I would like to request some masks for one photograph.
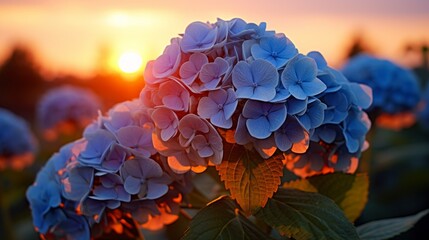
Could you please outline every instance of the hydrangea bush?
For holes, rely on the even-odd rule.
[[[43,95],[40,100],[37,107],[37,118],[38,126],[44,134],[45,139],[50,140],[54,140],[62,133],[66,134],[83,128],[90,123],[97,115],[97,113],[101,106],[100,100],[94,93],[89,90],[82,88],[69,85],[64,85],[50,90]]]
[[[147,64],[144,74],[146,85],[137,99],[119,104],[85,128],[83,138],[65,146],[49,160],[27,192],[36,229],[45,236],[67,237],[83,239],[96,238],[112,232],[125,235],[132,234],[131,224],[154,230],[177,219],[182,207],[190,206],[187,197],[192,190],[192,176],[214,165],[231,197],[221,197],[202,209],[189,224],[183,239],[223,237],[261,239],[270,237],[247,218],[251,214],[280,233],[300,240],[320,235],[330,239],[342,237],[352,239],[358,238],[356,231],[350,222],[356,219],[365,204],[367,183],[365,175],[354,175],[361,152],[366,148],[365,136],[371,126],[364,109],[370,107],[372,99],[371,89],[365,85],[349,82],[341,73],[330,67],[319,52],[311,52],[304,56],[284,34],[266,30],[265,22],[258,25],[237,18],[228,21],[220,20],[213,24],[200,22],[191,23],[180,37],[173,38],[161,56]],[[360,197],[356,207],[344,214],[334,202],[321,194],[325,192],[327,186],[320,183],[330,182],[341,197],[331,196],[341,208],[343,199],[350,201],[347,192],[356,187]],[[307,179],[279,186],[285,168]],[[321,218],[304,218],[300,211],[310,211]],[[343,181],[360,183],[337,188],[337,183]],[[276,207],[284,209],[274,215]]]
[[[410,126],[415,122],[415,111],[420,99],[420,90],[417,78],[412,71],[404,68],[388,60],[378,58],[365,54],[361,54],[354,57],[348,61],[342,70],[343,73],[350,81],[368,85],[373,89],[374,95],[373,104],[368,110],[370,117],[379,125],[386,128],[399,129]]]
[[[16,170],[20,170],[32,164],[37,150],[37,145],[36,140],[26,121],[20,117],[5,109],[0,108],[0,170],[8,168]]]

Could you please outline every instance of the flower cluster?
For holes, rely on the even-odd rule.
[[[20,170],[32,164],[34,160],[34,154],[37,150],[36,141],[27,123],[21,118],[7,110],[0,108],[0,170],[8,168],[16,170]]]
[[[39,127],[43,132],[46,139],[51,140],[56,139],[59,133],[67,133],[75,131],[77,129],[82,129],[92,121],[97,115],[97,113],[101,106],[99,99],[94,93],[89,90],[68,85],[55,88],[47,92],[41,99],[38,104],[37,111],[37,119]]]
[[[398,129],[412,125],[415,120],[414,111],[420,99],[420,90],[417,78],[412,71],[399,66],[387,60],[379,59],[369,55],[361,54],[349,60],[341,72],[351,81],[368,85],[373,89],[374,97],[372,106],[368,109],[370,117],[375,119],[377,124],[383,127],[389,128]]]
[[[118,104],[109,111],[107,116],[99,116],[98,120],[89,125],[85,130],[83,138],[65,146],[57,154],[53,155],[46,165],[39,173],[34,185],[28,189],[27,195],[32,211],[36,230],[45,235],[53,231],[57,237],[70,237],[74,239],[90,239],[90,229],[101,226],[103,234],[113,231],[119,233],[123,232],[127,225],[124,219],[128,218],[135,220],[144,227],[150,229],[158,229],[164,225],[175,221],[178,217],[182,197],[193,188],[189,183],[189,174],[176,174],[167,166],[165,158],[156,153],[152,143],[153,122],[149,116],[148,109],[143,106],[139,100]]]
[[[190,23],[182,37],[173,38],[161,56],[147,64],[144,74],[146,85],[139,97],[147,107],[151,108],[155,130],[153,141],[155,149],[168,159],[168,165],[177,173],[204,171],[207,166],[220,164],[223,159],[224,144],[240,144],[249,149],[254,149],[265,159],[276,153],[285,153],[287,166],[295,172],[303,176],[319,172],[339,170],[349,172],[354,171],[360,153],[364,146],[365,135],[371,124],[362,109],[370,106],[372,100],[371,89],[361,84],[351,83],[339,72],[329,67],[321,54],[313,51],[307,55],[300,54],[293,43],[284,34],[267,31],[265,22],[258,25],[237,18],[227,21],[219,19],[215,24],[199,22]]]

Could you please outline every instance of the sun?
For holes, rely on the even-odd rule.
[[[129,51],[121,54],[118,61],[118,65],[121,71],[125,73],[134,73],[140,70],[142,66],[143,61],[142,57],[139,53],[131,51]]]

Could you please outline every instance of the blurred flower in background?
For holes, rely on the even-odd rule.
[[[420,88],[417,78],[412,71],[404,68],[388,60],[381,59],[365,54],[360,54],[350,59],[346,64],[342,70],[343,74],[351,81],[365,84],[369,86],[373,89],[374,97],[372,106],[368,109],[369,117],[376,122],[377,126],[398,130],[402,128],[409,127],[415,123],[415,111],[420,99]]]
[[[27,122],[20,117],[5,109],[0,108],[0,171],[9,168],[16,170],[20,170],[32,164],[34,160],[37,147],[36,140],[27,123]]]
[[[37,120],[38,126],[42,132],[45,139],[50,141],[57,139],[58,135],[61,134],[69,135],[85,127],[96,117],[101,105],[99,98],[91,90],[69,85],[66,85],[54,88],[45,93],[45,94],[40,100],[37,107]]]

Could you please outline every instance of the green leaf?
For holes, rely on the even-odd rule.
[[[283,168],[284,166],[282,162],[283,156],[281,155],[265,159],[261,158],[257,152],[248,150],[240,145],[234,145],[230,152],[229,158],[224,160],[217,167],[221,180],[225,182],[225,188],[230,190],[231,197],[236,200],[246,214],[250,215],[254,209],[264,206],[268,200],[278,188],[281,182],[280,179],[283,173]]]
[[[263,220],[268,224],[275,228],[282,234],[298,240],[306,239],[359,239],[355,229],[338,206],[329,198],[317,193],[308,192],[292,189],[279,188],[278,192],[269,200],[265,207],[259,209],[254,215]]]
[[[385,219],[374,221],[361,225],[356,228],[360,238],[363,240],[379,240],[388,239],[400,234],[410,229],[423,217],[429,213],[429,209],[420,212],[414,215],[405,217]]]
[[[353,222],[357,219],[363,210],[367,202],[369,183],[368,178],[366,174],[357,174],[335,173],[330,174],[319,175],[308,178],[285,183],[283,187],[293,188],[310,192],[317,192],[330,198],[342,209],[349,220]]]
[[[257,240],[262,239],[271,239],[268,235],[263,232],[254,224],[246,218],[239,209],[238,205],[228,197],[224,196],[217,199],[210,203],[204,208],[200,210],[192,220],[182,239],[182,240],[201,239],[207,240],[214,239],[230,240],[241,239],[253,239]]]

